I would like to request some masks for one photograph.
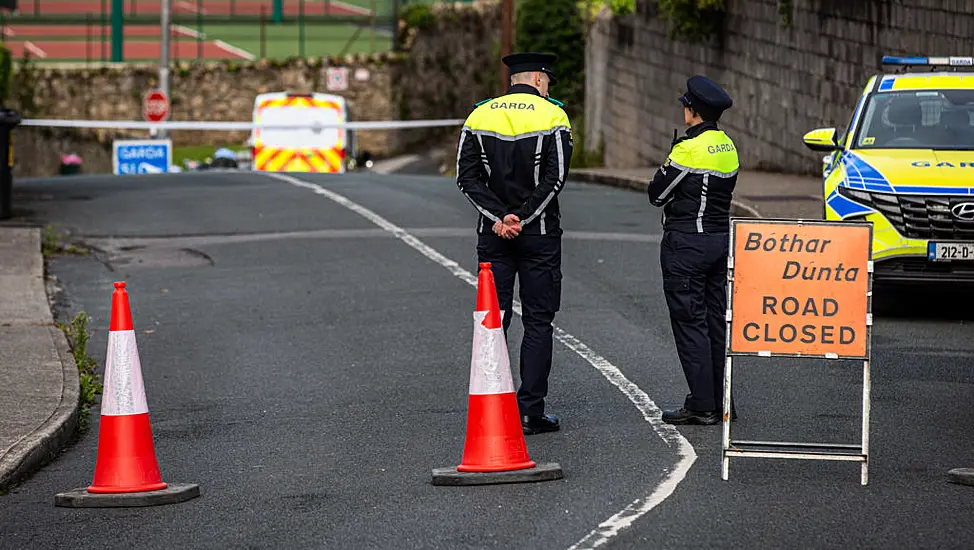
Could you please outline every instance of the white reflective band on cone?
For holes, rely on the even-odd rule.
[[[127,331],[111,331],[109,335],[106,371],[101,409],[101,416],[114,416],[144,414],[148,412],[147,404],[134,330]]]
[[[483,322],[487,315],[487,311],[474,312],[474,329],[469,391],[469,395],[488,395],[508,393],[513,393],[514,389],[510,366],[510,362],[503,328],[491,329],[484,326]]]

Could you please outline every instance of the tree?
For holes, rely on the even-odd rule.
[[[551,97],[557,99],[565,104],[564,108],[571,118],[584,112],[584,71],[585,49],[584,22],[576,0],[519,0],[516,14],[515,50],[552,53],[558,56],[553,68],[558,80],[558,84],[550,88]]]

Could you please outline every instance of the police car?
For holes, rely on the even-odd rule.
[[[804,143],[812,150],[831,153],[823,159],[824,217],[828,220],[866,220],[873,223],[873,256],[876,282],[949,282],[974,283],[974,57],[897,57],[885,56],[882,65],[893,68],[871,78],[861,96],[845,132],[838,136],[835,128],[815,129],[804,136]]]

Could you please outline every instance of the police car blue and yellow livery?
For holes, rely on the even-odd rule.
[[[804,136],[804,143],[812,150],[831,153],[823,159],[823,181],[824,217],[828,220],[867,220],[874,225],[873,256],[876,280],[896,282],[948,281],[974,283],[974,57],[916,58],[883,57],[884,65],[898,66],[903,70],[874,76],[868,81],[845,131],[839,136],[834,128],[815,129]],[[922,67],[922,72],[909,72],[910,67]]]

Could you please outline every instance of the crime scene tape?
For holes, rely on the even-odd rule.
[[[251,122],[170,121],[157,123],[140,121],[28,119],[27,119],[23,119],[20,126],[102,129],[163,130],[241,130],[264,129],[287,130],[310,129],[330,129],[337,128],[353,130],[381,130],[438,127],[459,126],[465,123],[463,119],[417,120],[413,121],[365,121],[341,123],[270,124],[259,124]]]

